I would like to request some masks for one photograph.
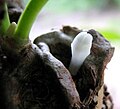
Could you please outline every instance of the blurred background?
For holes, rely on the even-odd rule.
[[[48,2],[42,10],[36,20],[31,30],[30,35],[30,39],[33,40],[33,39],[41,34],[48,32],[52,29],[54,28],[57,29],[61,29],[63,25],[68,25],[77,27],[80,29],[94,29],[98,31],[108,40],[109,40],[112,46],[115,47],[115,52],[113,57],[111,61],[108,65],[105,71],[105,84],[107,84],[108,89],[112,96],[114,104],[114,109],[120,109],[120,84],[119,86],[120,80],[120,48],[120,22],[120,0],[57,0],[48,0]],[[24,0],[24,3],[27,4],[28,0]]]

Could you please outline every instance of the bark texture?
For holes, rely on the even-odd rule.
[[[59,31],[54,31],[40,36],[35,39],[34,44],[29,44],[22,48],[17,54],[12,50],[10,46],[6,47],[6,43],[3,43],[7,40],[0,39],[0,97],[0,108],[5,109],[94,109],[97,104],[97,99],[98,93],[104,83],[104,70],[107,64],[113,56],[114,49],[106,39],[99,33],[94,30],[87,31],[93,36],[93,41],[91,51],[91,53],[86,59],[75,77],[72,77],[68,70],[67,70],[69,66],[71,57],[71,49],[70,45],[72,41],[77,34],[82,31],[76,28],[67,26]]]

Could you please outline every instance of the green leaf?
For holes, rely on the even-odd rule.
[[[38,14],[43,7],[46,3],[48,0],[30,0],[30,1],[26,7],[20,18],[18,22],[18,24],[15,31],[14,35],[14,39],[18,40],[19,42],[23,41],[23,42],[28,39],[29,33],[34,22]]]
[[[0,24],[0,34],[4,36],[6,36],[3,34],[5,34],[10,24],[10,20],[9,19],[7,6],[5,2],[4,3],[0,5],[0,11],[3,11],[3,19],[1,19]]]

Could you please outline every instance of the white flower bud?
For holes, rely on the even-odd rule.
[[[92,35],[86,32],[80,32],[74,39],[71,45],[72,56],[69,68],[70,73],[75,76],[77,73],[80,67],[83,63],[86,58],[90,53],[91,48],[92,44],[93,37],[92,36]]]

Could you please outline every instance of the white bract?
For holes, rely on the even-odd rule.
[[[71,60],[69,68],[70,73],[75,76],[77,73],[80,67],[86,58],[90,53],[91,48],[92,44],[93,37],[92,36],[92,35],[86,32],[80,32],[74,39],[72,43],[71,44],[72,57]]]

